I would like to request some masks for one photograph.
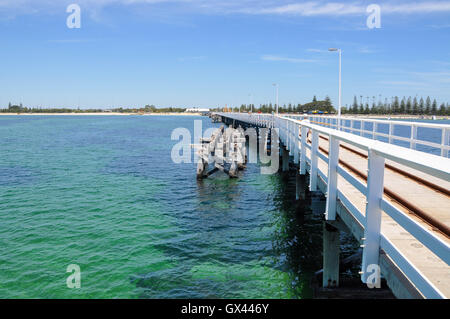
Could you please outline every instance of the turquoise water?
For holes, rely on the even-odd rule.
[[[309,284],[312,273],[321,268],[321,214],[323,210],[323,197],[312,197],[296,206],[292,177],[286,184],[280,175],[261,175],[257,164],[249,165],[239,179],[231,180],[221,173],[203,182],[196,182],[194,164],[174,164],[170,157],[172,147],[177,141],[171,141],[171,131],[179,126],[193,130],[193,117],[87,116],[4,116],[0,121],[0,298],[307,298],[311,296]],[[66,267],[75,263],[81,267],[81,289],[68,289]],[[205,128],[212,127],[209,118],[199,118]]]

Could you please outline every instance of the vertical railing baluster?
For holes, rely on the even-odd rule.
[[[378,131],[378,126],[377,122],[373,122],[373,139],[376,140],[377,140],[377,136],[378,134],[377,129]]]
[[[380,232],[381,230],[381,218],[382,212],[381,205],[384,188],[384,175],[385,159],[381,156],[371,149],[369,149],[367,190],[366,199],[366,212],[364,229],[363,259],[362,262],[362,274],[361,279],[366,284],[369,274],[367,270],[370,265],[379,265]]]
[[[313,131],[312,135],[311,154],[311,161],[310,182],[310,191],[317,191],[317,186],[318,164],[318,145],[319,135],[317,131]]]
[[[306,173],[306,152],[307,132],[307,127],[303,126],[301,126],[301,148],[300,167],[300,173],[301,175],[305,175]]]
[[[415,150],[416,148],[417,132],[417,125],[413,124],[411,127],[411,149]]]
[[[336,218],[337,189],[337,184],[338,174],[337,170],[339,161],[339,150],[340,142],[335,136],[330,136],[329,140],[328,175],[327,195],[326,212],[326,220],[335,220]]]
[[[389,135],[388,140],[390,145],[391,144],[393,143],[393,123],[389,123]]]
[[[447,144],[448,146],[450,135],[450,130],[445,128],[442,128],[441,147],[441,156],[446,157],[448,157]]]
[[[299,126],[296,122],[294,128],[294,163],[297,164],[299,163]]]

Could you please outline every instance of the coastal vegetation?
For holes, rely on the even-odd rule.
[[[372,103],[369,103],[368,98],[365,104],[362,101],[362,95],[359,103],[355,95],[354,102],[351,106],[347,105],[342,107],[342,114],[355,114],[378,115],[450,115],[450,105],[442,102],[439,106],[435,98],[433,102],[429,96],[426,99],[414,97],[403,97],[400,101],[400,97],[393,97],[390,103],[386,100],[382,102],[375,103],[375,96]],[[329,97],[327,97],[323,100],[317,100],[315,95],[312,102],[304,104],[285,104],[279,106],[279,113],[311,113],[318,112],[331,114],[336,113],[336,106],[333,106]],[[220,111],[249,112],[253,109],[253,112],[270,113],[276,111],[276,105],[268,104],[264,104],[257,106],[250,104],[248,105],[243,105],[239,108],[219,108],[214,110]]]
[[[166,108],[158,108],[153,105],[148,105],[141,108],[137,107],[133,108],[127,108],[101,109],[60,108],[37,108],[25,107],[21,104],[17,105],[13,105],[9,102],[8,108],[0,109],[0,113],[63,113],[107,113],[109,112],[120,113],[180,113],[185,112],[186,108],[176,108],[172,107]]]
[[[375,103],[375,96],[370,104],[368,96],[364,104],[362,95],[359,101],[356,95],[352,105],[346,105],[342,107],[342,114],[381,115],[431,115],[450,116],[450,107],[448,103],[438,103],[436,99],[426,98],[410,97],[406,98],[392,97],[390,102],[380,100]],[[56,108],[45,108],[25,107],[21,104],[17,105],[13,105],[9,102],[8,108],[0,109],[0,113],[106,113],[110,112],[119,113],[134,113],[138,114],[147,113],[183,113],[188,109],[173,107],[160,108],[153,105],[147,105],[144,107],[125,107],[105,109]],[[296,104],[292,103],[279,105],[278,113],[314,113],[335,114],[337,107],[332,104],[331,100],[328,96],[323,100],[318,100],[315,95],[311,102],[303,104]],[[271,113],[276,111],[276,104],[269,103],[257,105],[251,104],[243,104],[239,107],[228,107],[212,108],[211,111],[240,112]]]

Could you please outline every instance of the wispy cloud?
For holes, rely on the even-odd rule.
[[[422,82],[406,81],[379,81],[379,84],[381,84],[393,86],[426,86],[426,83]]]
[[[175,9],[181,6],[188,8],[192,11],[200,13],[223,13],[227,14],[232,13],[236,13],[258,15],[289,15],[312,16],[336,16],[365,15],[368,1],[351,1],[332,2],[322,0],[301,2],[300,1],[282,0],[275,1],[271,0],[155,0],[62,0],[58,1],[50,0],[0,0],[0,10],[5,11],[9,9],[26,11],[27,12],[41,12],[49,8],[66,6],[71,3],[76,2],[87,10],[92,10],[105,7],[118,5],[130,7],[135,6],[170,6]],[[379,3],[383,14],[420,14],[446,12],[450,12],[450,1],[426,1],[422,0],[416,2],[404,1],[393,3],[386,1]]]
[[[306,50],[307,52],[318,53],[327,53],[330,51],[323,49],[318,49],[310,48]]]
[[[314,63],[318,61],[316,60],[308,59],[296,58],[286,57],[282,56],[270,55],[263,55],[262,57],[261,55],[261,60],[266,61],[280,62],[299,63]]]
[[[194,56],[190,57],[181,57],[177,59],[180,62],[193,61],[197,61],[206,59],[206,56]]]
[[[249,10],[248,13],[259,14],[297,15],[304,16],[341,16],[366,14],[367,4],[363,4],[362,2],[337,2],[309,1],[311,2],[296,3],[262,8],[255,10]],[[381,10],[382,14],[418,14],[442,12],[450,12],[450,1],[423,1],[413,3],[407,2],[394,4],[386,3],[380,3]]]
[[[85,43],[97,41],[93,39],[58,39],[56,40],[50,40],[47,42],[52,43]]]

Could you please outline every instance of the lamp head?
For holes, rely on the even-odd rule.
[[[331,52],[336,52],[340,50],[336,48],[335,48],[329,48],[330,53]]]

